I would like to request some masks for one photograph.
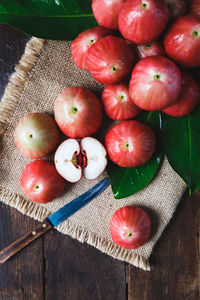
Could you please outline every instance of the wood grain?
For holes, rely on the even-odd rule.
[[[0,300],[43,300],[44,293],[43,276],[43,238],[37,240],[16,255],[4,264],[0,265]],[[29,230],[38,223],[32,219],[23,215],[14,209],[0,203],[0,248],[2,248],[22,234]]]
[[[86,244],[82,244],[74,239],[58,233],[54,230],[53,230],[44,236],[44,258],[46,263],[45,278],[46,285],[45,290],[45,300],[51,300],[55,299],[66,300],[113,300],[126,300],[125,268],[125,263],[117,261]]]
[[[20,251],[25,247],[35,240],[48,231],[53,227],[51,223],[46,219],[41,223],[40,223],[29,231],[30,232],[27,232],[18,238],[0,251],[0,263],[3,263],[7,261],[11,257]]]
[[[152,257],[150,261],[152,268],[152,272],[143,272],[133,267],[129,266],[129,300],[155,300],[159,299],[188,300],[196,300],[200,299],[200,242],[199,236],[200,226],[200,207],[199,203],[200,197],[200,191],[191,197],[185,195],[178,208],[173,219],[155,247]]]

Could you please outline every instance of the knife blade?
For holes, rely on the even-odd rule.
[[[0,251],[0,263],[4,263],[11,257],[40,236],[52,228],[57,226],[61,223],[79,210],[91,201],[107,188],[109,184],[108,178],[105,178],[89,190],[76,198],[67,204],[51,215],[46,219],[30,231]]]

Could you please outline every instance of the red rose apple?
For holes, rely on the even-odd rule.
[[[99,25],[110,29],[117,30],[118,28],[118,16],[119,12],[122,7],[123,3],[127,0],[93,0],[92,3],[92,8],[94,16],[97,21]]]
[[[188,114],[196,107],[199,102],[200,98],[200,88],[196,81],[194,80],[192,76],[185,72],[183,72],[182,75],[182,87],[181,92],[177,99],[175,103],[163,110],[166,114],[176,117],[180,117]]]
[[[200,50],[200,18],[190,15],[185,16],[179,17],[169,30],[164,39],[164,43],[165,51],[169,57],[173,59],[177,63],[185,67],[200,67],[200,54],[199,56]]]
[[[193,0],[190,7],[190,13],[199,17],[200,17],[200,0]]]
[[[165,55],[164,50],[164,49],[161,42],[157,41],[153,41],[155,42],[147,43],[149,44],[139,45],[137,47],[137,51],[140,58],[140,59],[143,58],[150,56]]]
[[[123,82],[125,83],[121,83],[112,85],[108,85],[104,90],[102,96],[102,100],[106,114],[112,119],[121,121],[122,120],[126,120],[134,117],[139,114],[141,110],[134,104],[129,94],[129,90],[128,83]]]
[[[116,164],[122,167],[135,167],[143,164],[147,162],[155,151],[155,136],[151,129],[146,125],[140,122],[133,120],[129,121],[124,121],[115,125],[110,129],[106,135],[105,140],[106,148],[110,159]]]
[[[53,163],[47,161],[41,160],[35,160],[28,164],[23,171],[20,180],[20,184],[23,191],[29,199],[35,202],[40,203],[47,203],[52,201],[56,198],[63,192],[65,185],[65,181],[58,173]]]
[[[182,16],[187,12],[187,8],[184,0],[166,0],[167,5],[169,10],[169,18],[171,21],[176,19],[177,17]]]
[[[62,132],[69,137],[74,138],[80,138],[88,136],[94,134],[99,128],[101,124],[102,120],[102,108],[100,102],[94,94],[88,90],[81,87],[69,87],[57,96],[54,106],[54,111],[55,119]]]
[[[111,220],[110,227],[110,231],[113,242],[121,247],[128,249],[136,249],[140,247],[145,244],[148,240],[150,235],[151,229],[151,222],[149,217],[145,211],[141,208],[136,206],[126,206],[117,210],[114,214]]]
[[[137,44],[143,44],[148,43],[158,38],[164,29],[168,20],[169,15],[169,11],[166,4],[165,0],[127,0],[122,7],[120,11],[118,19],[119,29],[122,35],[127,39]]]
[[[171,61],[167,58],[162,56],[153,56],[151,57],[147,57],[139,61],[136,65],[133,70],[132,75],[129,86],[129,92],[132,99],[134,103],[142,109],[147,110],[159,110],[165,108],[175,102],[180,92],[181,88],[181,75],[179,70],[177,66]]]
[[[72,57],[75,63],[80,69],[89,70],[86,64],[86,58],[88,50],[90,46],[103,37],[110,34],[110,31],[104,28],[100,27],[96,27],[87,30],[79,34],[77,38],[73,41],[72,46]]]
[[[55,122],[49,115],[42,113],[32,113],[23,117],[18,124],[15,130],[14,134],[14,138],[15,144],[20,151],[23,155],[32,159],[37,159],[42,158],[46,156],[54,150],[59,141],[60,136],[58,128]]]
[[[113,36],[108,36],[103,38],[91,46],[88,51],[87,58],[87,64],[91,73],[96,80],[103,84],[111,84],[119,82],[125,79],[127,75],[131,72],[135,58],[133,52],[129,47],[125,41],[121,38]]]

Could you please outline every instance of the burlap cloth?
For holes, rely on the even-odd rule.
[[[55,211],[74,198],[93,186],[103,178],[105,174],[96,180],[90,181],[83,179],[79,182],[75,184],[67,184],[65,192],[60,198],[46,205],[41,205],[34,203],[25,197],[19,185],[19,177],[25,165],[31,160],[24,158],[14,145],[13,138],[13,132],[16,125],[21,117],[31,112],[44,112],[52,114],[53,110],[53,105],[56,95],[65,88],[71,86],[82,86],[91,90],[99,94],[102,90],[102,86],[94,80],[89,73],[78,69],[74,64],[71,58],[71,42],[49,41],[32,38],[27,45],[24,54],[16,68],[15,73],[11,76],[10,81],[5,91],[0,108],[0,132],[1,136],[0,153],[0,197],[1,201],[38,220],[43,220],[46,216]],[[180,178],[172,169],[166,159],[165,159],[158,176],[154,179],[150,185],[140,192],[130,197],[119,200],[114,199],[110,186],[99,196],[89,204],[56,228],[61,232],[81,241],[92,245],[103,252],[115,258],[129,263],[146,270],[150,270],[148,259],[156,242],[169,222],[186,187],[184,182]],[[150,239],[144,246],[134,251],[124,249],[117,246],[112,242],[109,229],[109,225],[112,215],[116,210],[125,205],[137,205],[144,208],[150,215],[152,222],[152,231]],[[101,130],[102,134],[105,130],[104,125]]]

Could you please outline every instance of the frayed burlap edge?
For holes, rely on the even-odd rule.
[[[0,103],[0,137],[2,138],[10,122],[24,88],[24,85],[28,78],[31,72],[35,66],[44,47],[45,40],[40,39],[33,37],[27,44],[23,55],[19,63],[15,68],[15,71],[10,79]],[[108,241],[104,238],[93,233],[89,233],[86,229],[78,227],[71,222],[66,220],[56,228],[56,229],[64,234],[70,235],[73,238],[78,240],[83,243],[86,242],[103,252],[115,258],[129,263],[144,270],[150,270],[149,261],[140,255],[117,246],[112,242]],[[39,221],[44,220],[51,212],[44,207],[8,190],[4,188],[0,187],[0,201],[16,209],[22,213]]]

